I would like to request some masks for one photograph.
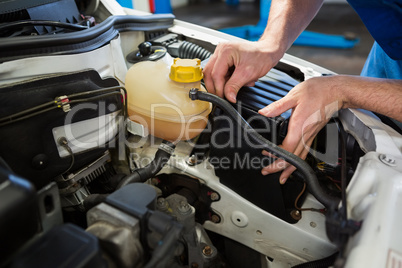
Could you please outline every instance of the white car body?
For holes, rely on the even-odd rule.
[[[384,124],[372,113],[353,109],[347,109],[340,112],[338,116],[347,132],[357,140],[364,154],[361,158],[352,179],[347,188],[348,218],[362,223],[361,229],[349,238],[344,254],[346,260],[345,267],[401,267],[402,263],[402,136],[390,127]],[[269,267],[288,267],[326,257],[337,251],[337,247],[327,238],[324,214],[312,212],[303,212],[302,218],[295,224],[288,223],[261,209],[221,183],[207,160],[200,164],[192,166],[186,162],[193,148],[185,142],[179,142],[175,154],[159,174],[183,174],[197,179],[220,194],[220,200],[210,206],[222,218],[218,224],[207,220],[203,225],[204,228],[239,242],[269,258],[264,258],[264,266]],[[113,77],[124,87],[126,71],[132,66],[124,60],[126,55],[144,41],[144,35],[140,32],[121,32],[119,36],[103,47],[88,52],[70,55],[60,55],[29,57],[0,63],[0,86],[33,79],[39,76],[89,69],[96,70],[102,78]],[[174,19],[174,24],[168,31],[213,46],[221,42],[240,40],[235,37],[213,30]],[[109,114],[104,126],[99,127],[95,121],[93,125],[86,121],[80,141],[99,147],[117,133],[119,122],[116,118],[117,114]],[[300,69],[307,78],[335,73],[290,55],[286,54],[281,61]],[[104,19],[111,15],[148,15],[142,12],[123,8],[114,0],[100,0],[99,4],[103,8],[96,15]],[[144,158],[153,156],[157,148],[150,146],[146,151],[135,147],[132,152]],[[312,195],[308,195],[301,207],[320,207],[320,203]],[[54,140],[56,144],[59,137],[65,135],[65,128],[54,130]],[[62,146],[58,145],[60,157],[68,155]],[[73,131],[83,130],[83,126],[71,124]],[[77,147],[74,152],[80,152]]]

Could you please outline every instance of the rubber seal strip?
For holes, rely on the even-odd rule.
[[[120,16],[111,16],[101,23],[91,28],[77,32],[53,35],[31,36],[26,36],[7,38],[0,38],[0,62],[10,61],[16,59],[36,56],[51,55],[74,54],[88,52],[103,46],[108,43],[117,36],[119,32],[132,31],[158,31],[165,30],[173,26],[175,16],[171,14],[153,14],[155,15],[143,16],[126,15]]]

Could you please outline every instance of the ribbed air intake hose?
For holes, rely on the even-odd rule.
[[[185,41],[183,41],[178,50],[179,58],[183,58],[190,59],[197,58],[201,60],[202,61],[208,58],[213,54],[204,48],[197,45],[196,44]]]
[[[188,96],[193,100],[198,100],[210,102],[218,106],[242,128],[250,140],[261,146],[265,150],[293,165],[297,168],[296,174],[304,179],[311,194],[328,209],[335,210],[339,204],[340,200],[327,194],[319,185],[316,175],[310,166],[303,160],[297,156],[285,150],[266,139],[251,127],[248,123],[229,102],[213,94],[200,91],[197,89],[191,89]]]

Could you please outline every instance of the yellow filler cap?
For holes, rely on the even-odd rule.
[[[188,83],[192,82],[196,82],[200,81],[203,77],[202,69],[200,63],[201,65],[201,60],[199,59],[185,59],[175,58],[173,63],[171,66],[170,72],[169,76],[171,80],[178,82]]]

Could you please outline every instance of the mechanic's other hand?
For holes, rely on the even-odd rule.
[[[288,129],[288,133],[280,147],[304,159],[306,158],[313,140],[318,133],[326,124],[334,113],[340,109],[343,105],[340,97],[338,91],[336,76],[324,77],[312,78],[295,86],[285,97],[260,110],[259,113],[268,117],[273,117],[278,116],[292,108],[292,114],[289,120]],[[276,161],[262,169],[262,174],[265,175],[283,170],[280,176],[280,184],[285,183],[288,177],[294,172],[296,168],[281,159],[277,159]],[[272,156],[268,152],[263,151],[264,155]]]
[[[213,55],[208,62],[204,69],[204,80],[207,91],[221,97],[225,96],[229,101],[235,103],[237,94],[241,87],[245,85],[249,86],[253,86],[255,81],[266,74],[274,66],[275,66],[283,54],[275,52],[265,43],[261,41],[256,42],[246,41],[241,42],[229,42],[221,43],[217,46]]]

